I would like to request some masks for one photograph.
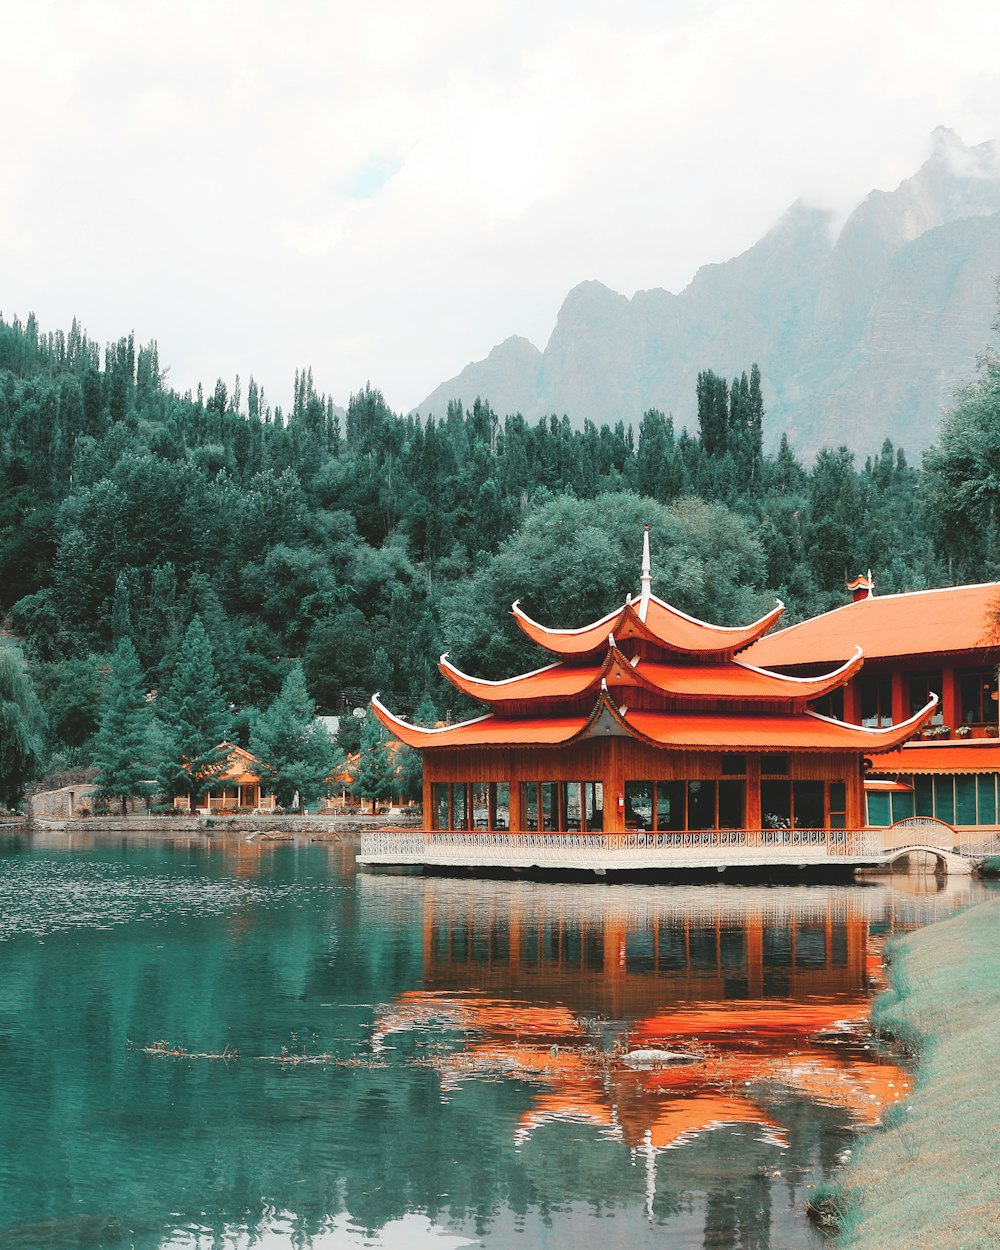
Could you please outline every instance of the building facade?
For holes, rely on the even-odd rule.
[[[884,827],[913,816],[933,817],[961,830],[997,827],[1000,751],[997,665],[1000,660],[1000,582],[878,596],[870,573],[849,583],[853,602],[756,641],[741,657],[746,661],[789,674],[808,675],[862,647],[865,665],[815,707],[874,728],[906,724],[915,709],[925,705],[931,692],[940,696],[926,727],[898,748],[871,758],[867,774],[867,822]]]
[[[591,624],[575,629],[552,629],[533,620],[515,602],[512,613],[523,632],[554,659],[543,667],[499,682],[466,675],[442,656],[439,669],[450,682],[489,710],[456,726],[419,727],[402,720],[373,696],[373,710],[397,738],[424,753],[424,830],[615,834],[633,830],[684,835],[733,830],[861,829],[865,820],[864,761],[896,749],[931,722],[939,704],[935,692],[907,716],[888,724],[864,725],[818,710],[858,677],[866,657],[854,646],[825,672],[777,673],[744,658],[781,616],[783,604],[746,628],[721,627],[692,618],[652,594],[648,530],[644,537],[640,594]]]

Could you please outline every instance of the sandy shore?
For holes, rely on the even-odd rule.
[[[918,1054],[917,1081],[912,1099],[889,1112],[882,1129],[862,1141],[842,1175],[841,1230],[837,1246],[860,1250],[994,1250],[1000,1247],[1000,899],[983,904],[899,940],[890,947],[892,989],[877,1000],[872,1014],[877,1025],[912,1044]]]

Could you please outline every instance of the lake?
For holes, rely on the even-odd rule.
[[[0,1244],[25,1250],[298,1248],[593,1247],[806,1248],[824,1244],[804,1214],[810,1187],[829,1176],[857,1131],[871,1129],[887,1104],[906,1094],[910,1075],[863,1028],[887,936],[932,921],[989,894],[981,883],[921,876],[856,886],[580,885],[358,874],[351,845],[19,835],[0,834]]]

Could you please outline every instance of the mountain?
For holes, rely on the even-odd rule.
[[[760,363],[767,409],[766,432],[772,445],[785,430],[799,452],[809,453],[830,442],[868,453],[887,436],[914,452],[930,444],[957,385],[971,377],[995,315],[996,279],[1000,269],[1000,149],[994,141],[967,148],[953,131],[935,130],[931,155],[917,173],[890,192],[872,191],[836,233],[831,213],[796,202],[764,237],[735,259],[702,267],[680,295],[657,288],[626,297],[595,281],[584,281],[567,294],[544,352],[521,337],[511,337],[428,396],[417,411],[442,414],[451,399],[486,398],[500,414],[519,411],[527,418],[566,412],[574,424],[638,420],[650,406],[673,414],[677,426],[695,424],[695,380],[707,367],[728,376]]]

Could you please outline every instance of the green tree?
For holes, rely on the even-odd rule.
[[[127,816],[127,798],[149,792],[155,746],[155,722],[137,653],[130,639],[124,637],[115,650],[104,691],[97,734],[94,743],[93,762],[98,772],[93,780],[98,798],[120,802],[122,816]]]
[[[279,694],[266,711],[256,717],[251,728],[250,750],[257,758],[255,770],[266,790],[274,793],[281,807],[291,807],[297,799],[299,812],[303,813],[306,805],[324,791],[326,779],[343,764],[343,756],[316,715],[316,708],[308,692],[302,666],[297,662],[286,677]]]
[[[992,350],[981,356],[978,377],[958,391],[956,406],[943,418],[938,444],[927,451],[924,462],[928,473],[929,512],[934,521],[938,547],[946,556],[952,577],[996,576],[996,547],[1000,526],[1000,352]],[[1000,314],[994,328],[1000,331]]]
[[[388,800],[401,785],[396,763],[390,750],[386,733],[381,723],[370,709],[362,726],[358,760],[352,790],[359,797],[371,800],[374,815],[377,800]]]
[[[21,651],[16,646],[0,645],[0,806],[16,810],[22,799],[26,785],[36,776],[43,756],[44,713],[36,695]]]
[[[223,700],[213,662],[211,645],[200,618],[197,614],[191,621],[180,648],[171,682],[162,704],[162,716],[166,739],[164,754],[160,770],[160,780],[172,795],[188,795],[193,813],[197,802],[213,785],[225,768],[229,753],[225,744],[232,727],[232,715]]]

